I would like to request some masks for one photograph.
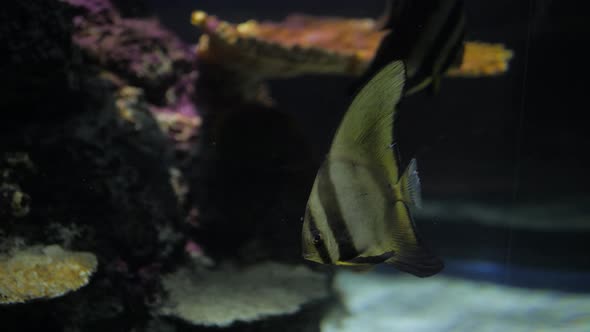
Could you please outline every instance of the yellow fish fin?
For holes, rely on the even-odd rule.
[[[420,277],[426,277],[437,273],[444,267],[443,262],[422,245],[416,234],[414,225],[407,205],[402,201],[396,201],[394,208],[396,217],[393,223],[393,236],[389,245],[395,253],[392,257],[386,260],[385,263],[391,264],[400,270],[413,274]]]
[[[335,265],[344,266],[348,266],[352,267],[357,266],[363,266],[367,264],[361,264],[353,262],[338,260],[335,264]]]
[[[417,169],[416,160],[412,159],[403,174],[399,182],[401,190],[402,200],[408,204],[417,208],[421,208],[422,204],[420,181]]]
[[[405,79],[405,67],[402,61],[394,61],[383,68],[363,87],[355,97],[347,111],[335,135],[330,152],[331,156],[358,154],[363,158],[367,159],[384,167],[393,185],[397,183],[399,175],[397,163],[391,148],[393,141],[393,122],[395,115],[395,109],[402,95]]]
[[[379,255],[369,256],[358,256],[352,259],[343,262],[339,260],[340,265],[362,266],[367,265],[369,266],[382,263],[389,259],[395,255],[395,251],[390,251]]]

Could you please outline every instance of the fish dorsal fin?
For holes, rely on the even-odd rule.
[[[408,166],[404,172],[400,180],[400,183],[403,200],[407,203],[414,207],[421,208],[422,206],[422,201],[420,184],[420,180],[418,176],[417,166],[416,159],[412,159]]]
[[[333,140],[330,155],[334,156],[356,154],[361,154],[363,158],[369,162],[375,162],[384,167],[393,185],[397,183],[399,174],[396,160],[390,146],[393,140],[393,122],[395,114],[395,109],[402,95],[405,77],[405,69],[402,61],[395,61],[382,68],[374,77],[369,80],[354,98],[338,128]]]

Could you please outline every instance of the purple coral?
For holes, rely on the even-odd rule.
[[[96,14],[102,12],[108,11],[112,11],[113,7],[109,0],[63,0],[61,1],[71,5],[75,7],[82,7],[86,10],[93,14]]]
[[[148,100],[157,104],[164,104],[167,88],[173,86],[179,81],[195,70],[195,56],[188,45],[184,43],[175,35],[161,26],[157,19],[141,19],[123,18],[109,0],[64,0],[71,5],[82,9],[82,13],[74,18],[75,30],[73,40],[79,46],[92,58],[130,83],[146,90]]]
[[[143,19],[123,18],[110,0],[63,0],[67,3],[82,10],[80,14],[74,18],[75,32],[72,40],[93,60],[117,76],[113,80],[116,85],[132,85],[143,89],[151,111],[155,114],[163,128],[177,144],[177,148],[185,150],[197,135],[201,120],[199,113],[193,101],[195,96],[194,83],[197,77],[195,52],[191,51],[190,46],[181,41],[176,35],[162,27],[157,19]],[[182,136],[175,132],[178,126],[182,127]]]

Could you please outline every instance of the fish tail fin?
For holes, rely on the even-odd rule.
[[[415,226],[412,220],[408,205],[402,201],[395,202],[395,211],[396,219],[394,222],[394,235],[393,241],[395,254],[384,262],[390,264],[400,270],[414,275],[420,277],[427,277],[435,274],[441,271],[444,266],[443,262],[437,257],[426,247],[421,242],[416,232]]]
[[[420,180],[418,175],[416,159],[412,159],[407,167],[405,171],[402,175],[400,180],[400,184],[402,195],[403,201],[409,204],[414,207],[421,208],[422,204],[421,189]]]

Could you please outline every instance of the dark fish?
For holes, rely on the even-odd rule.
[[[382,41],[371,64],[359,82],[365,82],[383,67],[392,61],[399,60],[404,60],[406,67],[406,95],[414,93],[426,88],[433,92],[438,91],[441,78],[451,66],[460,66],[463,57],[465,18],[463,0],[389,0],[385,15],[380,20],[380,28],[391,30]]]

